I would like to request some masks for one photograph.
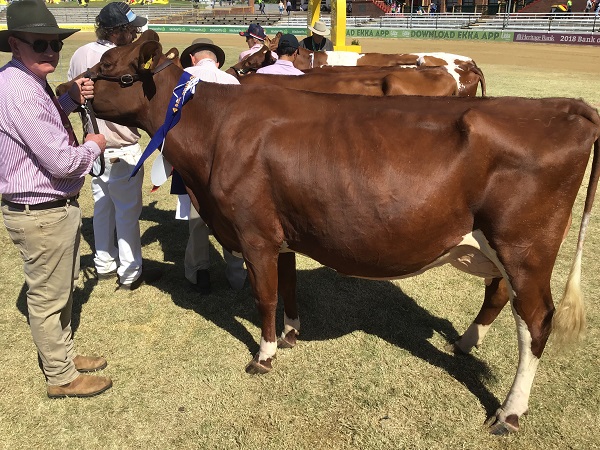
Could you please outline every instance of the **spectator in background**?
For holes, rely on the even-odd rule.
[[[307,49],[311,51],[333,51],[333,42],[325,37],[330,35],[330,31],[327,27],[324,22],[320,21],[316,21],[314,26],[310,26],[306,27],[312,32],[312,35],[307,37],[301,41],[300,40],[299,46]]]
[[[280,18],[283,14],[284,8],[285,7],[283,1],[284,0],[280,0],[278,6]]]
[[[567,12],[571,13],[572,11],[572,0],[568,0],[567,3]]]
[[[240,35],[245,37],[249,50],[244,51],[240,53],[239,57],[239,61],[241,61],[246,57],[257,52],[263,48],[264,42],[266,38],[266,35],[262,27],[258,24],[250,24],[248,30],[239,33]],[[274,59],[278,59],[276,53],[272,52],[271,53]]]
[[[287,0],[286,7],[287,15],[290,16],[292,9],[292,5],[290,0]]]
[[[142,166],[138,175],[130,179],[130,174],[141,156],[142,151],[138,142],[140,135],[139,130],[98,119],[97,121],[100,132],[106,136],[107,147],[104,153],[105,171],[101,176],[91,178],[91,189],[94,200],[93,228],[95,249],[94,262],[98,280],[117,279],[120,290],[134,290],[143,283],[155,281],[162,275],[159,269],[142,269],[142,257],[139,219],[142,209],[142,187],[144,174]],[[87,44],[76,50],[71,59],[68,74],[69,80],[74,78],[99,62],[103,53],[112,48],[127,45],[133,42],[137,36],[140,27],[146,25],[147,19],[137,16],[125,2],[112,2],[103,7],[96,18],[96,41]]]
[[[257,0],[259,5],[259,13],[265,15],[266,15],[265,10],[265,4],[264,0]]]
[[[591,0],[587,0],[586,5],[584,11],[584,13],[587,13],[591,11],[593,7],[593,1]]]
[[[283,75],[305,75],[302,71],[292,65],[297,57],[299,44],[297,38],[291,34],[285,34],[280,37],[277,49],[277,53],[279,58],[274,64],[258,69],[255,73]]]
[[[184,259],[185,278],[192,284],[197,292],[204,295],[209,294],[211,290],[209,268],[210,264],[209,253],[210,248],[209,237],[210,230],[190,202],[189,195],[180,195],[178,209],[183,217],[188,217],[189,223],[189,236]],[[209,39],[200,38],[193,41],[192,45],[185,49],[181,54],[180,61],[185,71],[204,81],[223,84],[239,84],[238,80],[233,76],[219,69],[225,61],[225,52]],[[223,255],[227,265],[225,274],[231,287],[237,290],[242,289],[247,275],[243,259],[235,256],[223,248]]]

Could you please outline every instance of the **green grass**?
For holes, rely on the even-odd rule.
[[[596,206],[584,249],[583,280],[589,326],[585,342],[564,354],[549,346],[541,362],[532,392],[529,414],[521,420],[521,432],[504,438],[490,437],[482,426],[487,414],[493,411],[504,398],[512,383],[518,357],[514,319],[508,309],[501,313],[481,348],[468,357],[454,357],[442,351],[445,343],[464,331],[477,312],[483,297],[483,282],[445,266],[415,278],[394,282],[375,282],[342,277],[307,258],[298,257],[299,278],[298,293],[302,323],[301,339],[295,349],[279,352],[272,374],[251,377],[242,370],[258,347],[259,320],[249,288],[237,293],[227,288],[219,245],[213,241],[212,268],[213,294],[201,298],[186,287],[182,265],[188,224],[174,220],[175,200],[164,187],[153,194],[146,176],[141,226],[144,257],[148,266],[163,268],[165,275],[155,287],[145,286],[131,293],[115,291],[112,282],[95,283],[93,276],[91,220],[93,205],[87,180],[80,202],[84,214],[82,272],[73,307],[78,351],[106,355],[110,363],[104,373],[114,379],[114,388],[97,398],[53,401],[46,398],[44,380],[37,367],[35,350],[25,318],[25,291],[20,258],[4,228],[0,226],[0,380],[0,448],[15,449],[283,449],[582,449],[600,449],[598,368],[600,335],[599,224],[600,209]],[[548,60],[547,70],[533,70],[518,64],[481,64],[477,49],[457,52],[473,56],[484,70],[490,95],[552,96],[562,94],[600,103],[594,83],[584,83],[590,74],[565,67],[551,68],[553,47],[538,46]],[[582,189],[574,210],[574,224],[557,260],[552,285],[556,298],[561,294],[574,252],[584,193]],[[63,81],[69,56],[81,42],[69,38],[65,46],[63,61],[52,81]],[[186,47],[191,39],[165,34],[166,46]],[[225,45],[229,64],[243,48],[243,42]],[[389,41],[390,48],[436,45],[428,42]],[[516,45],[509,48],[516,53],[527,47]],[[568,88],[558,88],[568,75]]]

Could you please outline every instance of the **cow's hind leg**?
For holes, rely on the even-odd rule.
[[[509,300],[508,283],[502,278],[494,278],[490,280],[486,280],[486,285],[483,305],[475,319],[459,339],[455,342],[446,346],[447,350],[456,354],[467,354],[475,347],[479,347],[493,322]]]
[[[260,347],[259,351],[247,366],[245,371],[252,374],[263,374],[269,372],[272,368],[272,361],[275,357],[277,348],[275,322],[277,299],[278,279],[277,270],[278,248],[271,251],[253,249],[249,250],[244,249],[244,255],[248,269],[249,278],[251,283],[256,303],[262,322]]]
[[[284,329],[280,337],[277,342],[279,348],[291,348],[295,346],[297,341],[297,335],[299,334],[300,326],[296,295],[296,262],[295,253],[290,252],[280,253],[278,263],[278,287],[279,293],[284,303]]]
[[[519,418],[527,412],[530,393],[537,367],[551,330],[551,323],[554,307],[550,291],[549,281],[542,287],[530,276],[526,286],[515,287],[516,295],[512,302],[512,310],[516,323],[519,353],[519,359],[517,371],[511,388],[502,406],[488,422],[490,433],[495,434],[505,434],[519,430]]]

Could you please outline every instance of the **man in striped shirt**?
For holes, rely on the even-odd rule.
[[[79,30],[59,28],[54,17],[41,0],[20,0],[7,7],[7,30],[0,31],[0,51],[12,53],[12,60],[0,69],[0,178],[1,208],[5,225],[24,262],[29,324],[47,382],[47,395],[52,398],[72,396],[85,397],[99,394],[113,386],[110,378],[85,375],[80,373],[103,369],[107,363],[104,358],[78,355],[75,351],[71,327],[72,297],[75,283],[78,278],[81,213],[77,201],[78,194],[94,161],[104,150],[106,143],[104,136],[92,134],[87,136],[83,145],[77,144],[66,116],[87,98],[93,97],[93,82],[84,78],[67,93],[57,100],[47,82],[47,76],[55,71],[64,39]]]

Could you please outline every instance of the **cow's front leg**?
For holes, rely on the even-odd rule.
[[[291,348],[295,346],[297,341],[297,335],[299,334],[300,326],[296,295],[296,285],[297,281],[296,274],[296,264],[295,253],[291,252],[288,252],[279,254],[278,269],[278,285],[279,293],[284,302],[284,329],[280,337],[277,342],[279,348]]]
[[[495,278],[490,281],[486,280],[486,286],[483,304],[477,316],[468,328],[458,340],[446,347],[448,351],[457,354],[468,354],[475,347],[479,347],[492,324],[506,304],[509,300],[509,295],[508,284],[504,278]]]
[[[271,251],[244,251],[250,281],[255,298],[256,305],[262,320],[260,350],[246,368],[246,373],[257,374],[263,374],[269,372],[272,368],[272,361],[275,357],[277,348],[275,322],[276,313],[278,280],[277,270],[278,248]]]

